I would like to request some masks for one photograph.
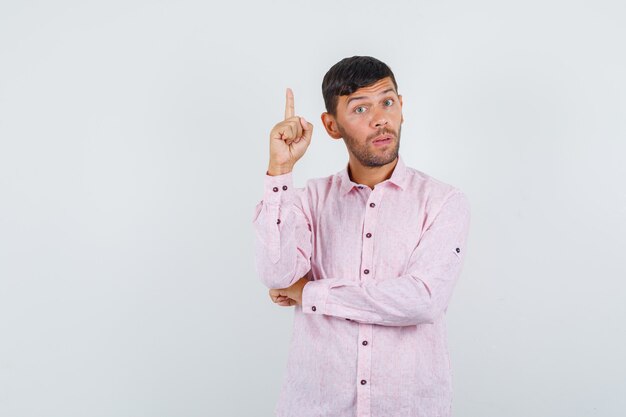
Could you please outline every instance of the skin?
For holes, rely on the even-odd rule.
[[[384,181],[390,177],[397,163],[403,117],[402,110],[402,96],[398,95],[390,77],[386,77],[369,86],[362,87],[349,96],[339,96],[335,115],[326,112],[322,113],[321,120],[329,136],[335,140],[344,139],[349,155],[348,171],[353,182],[366,185],[372,189],[379,183]],[[311,141],[313,126],[302,117],[295,116],[294,96],[291,90],[287,88],[284,120],[276,124],[270,133],[270,162],[268,168],[268,175],[281,175],[292,171],[295,164],[304,154]],[[305,276],[289,287],[280,289],[269,289],[269,295],[273,302],[281,306],[302,305],[302,291],[309,281]],[[391,143],[381,146],[374,146],[373,141],[382,135],[391,136]]]
[[[390,77],[386,77],[369,86],[361,88],[347,96],[339,96],[335,116],[325,111],[321,117],[325,128],[330,137],[337,140],[343,138],[349,153],[349,170],[352,181],[366,185],[373,189],[375,185],[389,178],[396,166],[400,140],[401,126],[403,122],[402,107],[402,96],[397,93]],[[373,142],[376,137],[387,132],[392,136],[392,143],[381,147],[374,146]]]

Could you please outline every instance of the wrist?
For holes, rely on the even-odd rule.
[[[273,176],[282,175],[292,172],[293,168],[293,166],[288,166],[290,165],[284,166],[274,166],[270,165],[267,171],[267,175]]]

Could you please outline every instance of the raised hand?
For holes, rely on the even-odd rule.
[[[290,172],[297,161],[303,156],[311,141],[313,126],[302,117],[295,115],[294,95],[291,89],[287,88],[286,93],[285,116],[284,120],[276,124],[270,132],[270,158],[268,172],[271,175],[278,175]]]

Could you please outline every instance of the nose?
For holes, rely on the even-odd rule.
[[[377,128],[384,127],[388,124],[388,120],[387,116],[384,111],[385,110],[378,110],[373,116],[371,122],[372,127]]]

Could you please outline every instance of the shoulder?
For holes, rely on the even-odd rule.
[[[307,211],[315,210],[315,208],[324,203],[327,199],[332,198],[338,194],[336,193],[340,190],[341,184],[339,174],[335,174],[322,177],[312,178],[306,179],[304,186],[296,188],[296,194],[300,205]]]
[[[321,177],[311,178],[307,180],[304,189],[305,194],[310,201],[318,203],[328,197],[335,195],[341,189],[341,180],[339,174],[334,174]]]
[[[469,200],[467,194],[457,186],[453,185],[415,168],[407,166],[407,179],[406,184],[408,193],[415,194],[420,200],[425,202],[427,207],[434,211],[438,211],[446,205],[458,205],[469,211]]]

